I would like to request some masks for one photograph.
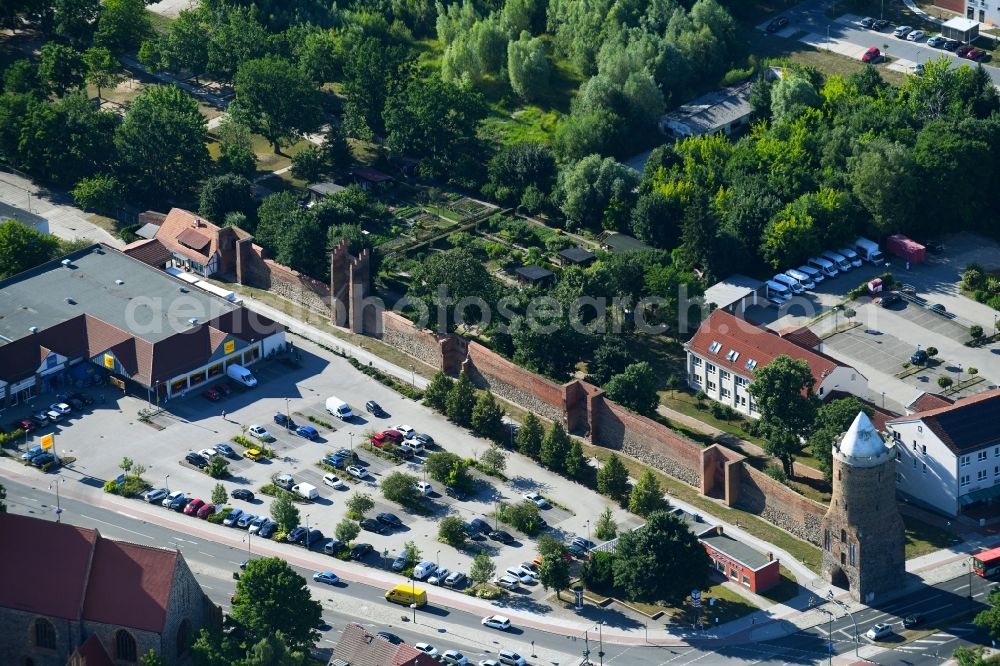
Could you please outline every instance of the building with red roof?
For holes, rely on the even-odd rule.
[[[702,324],[686,346],[688,383],[693,389],[704,391],[707,396],[748,416],[756,418],[759,413],[748,390],[755,371],[782,355],[805,361],[808,365],[815,381],[815,394],[822,400],[828,399],[833,392],[847,393],[866,399],[868,395],[868,379],[855,369],[813,348],[816,336],[801,329],[781,335],[741,319],[725,310],[717,309]]]
[[[0,532],[3,536],[3,565],[0,569],[0,620],[5,628],[0,634],[0,664],[32,664],[36,666],[63,666],[68,663],[93,665],[134,663],[151,649],[169,664],[183,664],[188,662],[190,645],[201,628],[220,626],[221,612],[201,589],[180,552],[108,539],[95,530],[24,516],[6,513],[0,515]]]

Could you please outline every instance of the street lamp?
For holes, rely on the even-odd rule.
[[[306,530],[307,528],[306,537],[306,544],[307,552],[310,548],[309,521],[310,514],[305,514]]]
[[[590,521],[589,518],[586,522],[587,529],[588,535],[588,542],[590,541],[591,537],[590,525]]]
[[[966,562],[963,562],[963,567],[967,567],[967,597],[971,605],[973,600],[972,589],[972,573],[973,569],[972,564],[974,557],[970,555]]]
[[[165,477],[165,486],[169,494],[169,474],[166,474]]]
[[[415,581],[411,574],[411,598],[415,601],[411,605],[412,610],[413,608],[413,621],[416,625],[416,611],[417,605],[415,599],[416,599],[415,590]]]
[[[440,550],[437,550],[436,555],[436,565],[437,569],[440,569]]]
[[[828,644],[828,664],[832,665],[833,647],[832,625],[834,617],[833,612],[822,608],[818,608],[819,611],[828,615],[829,617]]]
[[[291,423],[289,407],[290,398],[285,397],[286,407],[286,415],[287,423],[289,424]]]
[[[598,624],[599,634],[599,656],[600,666],[603,666],[603,658],[604,654],[603,649],[603,627],[606,622],[602,621]]]
[[[411,390],[415,390],[415,369],[413,364],[410,365],[411,375]]]
[[[248,531],[247,535],[246,540],[248,547],[248,560],[250,559],[252,555],[251,550],[251,539],[252,535],[253,534]]]
[[[354,434],[353,431],[352,431],[348,433],[350,437],[351,457],[353,463],[353,438]]]
[[[61,515],[62,511],[61,507],[59,490],[60,484],[65,482],[65,478],[61,478],[49,485],[49,490],[51,491],[55,485],[57,504],[55,511],[57,523],[61,522]]]
[[[855,651],[856,657],[860,659],[859,650],[860,642],[857,624],[855,619],[848,606],[844,603],[834,598],[832,589],[829,590],[826,598],[830,601],[844,609],[845,611],[851,619],[854,626],[854,633]]]

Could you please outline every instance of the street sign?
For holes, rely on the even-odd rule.
[[[54,434],[48,433],[41,438],[41,442],[40,447],[44,450],[54,447]]]
[[[701,591],[698,589],[693,589],[691,593],[691,597],[694,601],[694,599],[699,599],[700,601],[701,595]]]
[[[115,480],[116,485],[121,486],[125,483],[125,481],[126,477],[124,473],[118,476]]]
[[[691,606],[694,608],[701,608],[701,591],[697,589],[693,589],[691,593]]]
[[[583,610],[583,594],[584,590],[582,586],[578,586],[574,588],[575,596],[575,610],[579,611]]]

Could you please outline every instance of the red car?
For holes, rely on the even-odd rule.
[[[956,55],[960,57],[966,57],[968,53],[969,53],[975,48],[970,45],[966,44],[962,44],[962,45],[958,47],[955,51]]]
[[[972,48],[963,56],[970,60],[978,61],[986,56],[986,51],[976,48]]]
[[[36,427],[34,423],[28,419],[19,419],[14,421],[11,425],[13,430],[20,430],[26,433],[30,433],[36,429]]]
[[[195,516],[202,507],[205,506],[205,502],[200,499],[194,499],[186,505],[183,512],[187,515]]]
[[[209,400],[214,402],[219,401],[221,397],[218,391],[213,387],[208,387],[204,389],[201,395],[205,398]]]
[[[201,519],[205,519],[214,513],[216,508],[214,504],[204,504],[197,512],[197,517]]]
[[[371,438],[371,443],[378,448],[382,448],[386,443],[393,444],[397,444],[402,441],[402,434],[392,428],[378,433]]]
[[[866,63],[870,63],[874,64],[880,61],[882,57],[881,53],[879,49],[875,47],[870,47],[861,58],[862,62]]]

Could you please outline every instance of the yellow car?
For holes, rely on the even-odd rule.
[[[253,461],[258,461],[262,460],[265,456],[262,452],[256,449],[248,449],[244,451],[244,457]]]

